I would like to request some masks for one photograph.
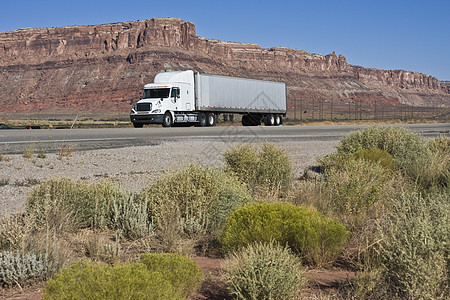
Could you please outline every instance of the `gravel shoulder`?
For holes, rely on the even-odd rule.
[[[7,214],[23,212],[27,195],[35,184],[51,178],[69,177],[75,180],[79,179],[97,181],[104,177],[115,181],[123,187],[137,193],[151,181],[167,171],[179,169],[191,163],[215,166],[223,166],[223,152],[240,144],[221,141],[208,141],[197,139],[187,141],[167,141],[157,145],[86,151],[73,151],[69,157],[62,157],[54,153],[45,154],[45,158],[38,158],[36,153],[30,158],[25,158],[23,154],[11,155],[4,155],[0,163],[0,203],[1,211]],[[287,151],[292,161],[295,177],[301,176],[305,168],[315,164],[316,158],[334,152],[337,142],[327,141],[281,141],[276,144]]]

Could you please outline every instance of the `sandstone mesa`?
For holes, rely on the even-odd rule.
[[[153,80],[154,75],[160,71],[193,69],[200,72],[287,82],[288,104],[295,100],[325,100],[340,103],[352,103],[356,102],[386,104],[391,105],[450,106],[450,82],[441,82],[435,77],[411,71],[371,69],[347,64],[345,56],[332,53],[327,55],[311,54],[306,51],[280,47],[265,49],[255,44],[225,42],[197,36],[194,24],[178,19],[149,19],[151,20],[99,25],[36,29],[23,29],[0,33],[0,113],[26,112],[62,113],[75,112],[128,112],[131,106],[132,99],[136,99],[140,88]]]

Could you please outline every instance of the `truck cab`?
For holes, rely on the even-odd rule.
[[[161,124],[166,127],[172,126],[177,115],[191,112],[195,109],[194,100],[194,75],[193,71],[185,71],[183,72],[169,72],[159,73],[155,78],[154,83],[146,84],[141,92],[142,99],[137,102],[131,110],[130,117],[131,121],[135,127],[139,128],[146,124]]]

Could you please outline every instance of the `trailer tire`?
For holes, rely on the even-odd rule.
[[[242,125],[245,126],[250,126],[250,119],[248,115],[243,115],[242,118]]]
[[[278,126],[282,124],[282,120],[280,115],[279,114],[275,114],[274,119],[275,122],[274,123],[275,126]]]
[[[214,113],[208,113],[206,117],[206,126],[210,126],[211,127],[216,125],[216,117]]]
[[[142,128],[143,127],[143,123],[133,123],[134,128]]]
[[[275,125],[275,118],[273,114],[266,114],[264,118],[264,122],[265,126],[271,126]]]
[[[173,119],[171,114],[170,112],[166,112],[164,115],[162,126],[165,127],[171,127],[173,123]]]
[[[263,120],[263,116],[260,114],[251,114],[249,115],[250,121],[250,126],[257,126],[261,125],[261,121]]]

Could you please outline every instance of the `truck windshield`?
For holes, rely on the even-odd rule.
[[[144,92],[144,97],[145,99],[152,98],[168,98],[169,96],[170,89],[168,88],[156,88],[152,89],[145,89]]]

